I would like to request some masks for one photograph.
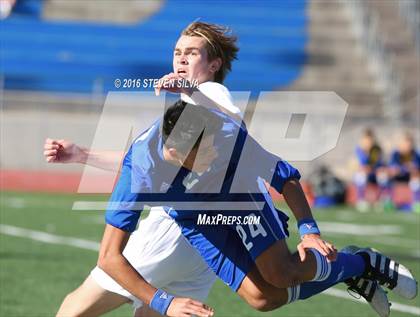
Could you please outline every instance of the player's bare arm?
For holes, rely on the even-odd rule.
[[[44,151],[43,153],[47,162],[50,163],[86,163],[87,157],[87,153],[86,149],[77,145],[70,141],[62,139],[56,139],[46,138],[44,145]]]
[[[298,222],[304,219],[314,219],[309,205],[304,194],[302,187],[297,179],[291,179],[285,183],[283,190],[283,196]],[[306,257],[305,249],[313,248],[319,251],[322,255],[326,256],[330,260],[335,260],[337,255],[337,249],[330,243],[323,240],[319,234],[313,234],[309,233],[302,236],[302,240],[297,247],[301,260],[304,261]]]
[[[110,225],[106,225],[99,253],[98,266],[108,274],[128,291],[145,303],[152,306],[152,302],[158,290],[147,282],[131,265],[122,254],[123,250],[126,245],[130,235],[129,233]],[[166,313],[169,316],[191,316],[193,315],[205,317],[213,315],[213,310],[207,306],[200,302],[189,298],[174,298],[170,303]]]
[[[101,150],[97,151],[77,145],[71,141],[62,139],[59,140],[47,138],[44,144],[44,152],[43,152],[46,162],[51,163],[77,163],[90,165],[101,169],[113,171],[118,171],[120,163],[123,157],[124,153],[123,151],[113,151]]]

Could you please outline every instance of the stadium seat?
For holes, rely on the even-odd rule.
[[[229,25],[239,37],[239,60],[233,64],[233,73],[227,78],[226,85],[232,90],[250,90],[254,91],[269,90],[290,84],[297,78],[306,59],[305,50],[307,34],[306,0],[300,0],[275,2],[271,1],[250,1],[239,7],[232,1],[216,1],[188,2],[187,6],[182,2],[174,0],[167,1],[158,12],[136,25],[128,26],[61,21],[48,21],[39,19],[42,1],[31,0],[26,2],[26,11],[39,12],[32,15],[23,14],[25,6],[13,13],[11,17],[2,22],[1,35],[1,62],[5,88],[10,89],[74,92],[92,92],[94,88],[100,86],[103,92],[115,90],[113,82],[117,78],[159,78],[170,71],[173,46],[182,29],[191,22],[198,18],[205,21]]]

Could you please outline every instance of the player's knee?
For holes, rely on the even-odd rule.
[[[280,266],[269,266],[263,271],[261,273],[265,281],[278,288],[287,288],[299,284],[300,279],[299,274],[296,268],[296,266],[291,259],[285,259]]]
[[[264,296],[265,295],[260,292],[255,294],[254,294],[246,299],[247,303],[254,309],[262,312],[266,312],[271,311],[282,306],[283,303],[282,303],[278,300]]]
[[[262,312],[266,312],[274,310],[280,308],[284,303],[283,304],[280,300],[271,298],[263,298],[257,303],[257,307],[255,309]]]
[[[280,241],[261,254],[256,260],[258,271],[266,282],[278,288],[286,288],[298,284],[299,280],[298,264],[288,249],[284,241]]]
[[[262,312],[266,312],[271,311],[279,307],[280,306],[274,305],[276,304],[266,299],[262,299],[260,300],[255,301],[251,304],[251,307],[258,311]]]
[[[245,292],[241,294],[241,295],[250,306],[255,309],[259,311],[264,312],[270,311],[280,307],[285,303],[281,296],[269,296],[268,292],[265,293],[256,287],[248,287]]]

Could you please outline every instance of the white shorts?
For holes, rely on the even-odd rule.
[[[189,297],[201,301],[205,301],[215,280],[216,276],[193,247],[188,242],[183,236],[179,227],[173,219],[165,213],[163,209],[154,207],[147,218],[141,221],[136,231],[132,233],[124,250],[123,254],[130,263],[143,277],[149,283],[157,288],[161,288],[172,294],[183,297]],[[104,289],[121,295],[131,300],[135,309],[143,306],[143,302],[128,292],[99,267],[95,267],[91,272],[92,278]]]

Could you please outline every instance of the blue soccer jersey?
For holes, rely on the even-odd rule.
[[[381,167],[385,165],[383,160],[381,148],[377,145],[373,145],[369,152],[365,152],[362,148],[358,147],[356,147],[356,156],[360,165],[363,166],[368,166],[373,168],[371,169],[377,169],[375,168]]]
[[[417,150],[412,150],[411,153],[405,155],[399,151],[394,151],[391,155],[390,166],[399,169],[401,175],[407,175],[409,174],[409,170],[408,165],[412,165],[415,169],[420,170],[420,154]]]
[[[212,163],[206,172],[198,174],[166,162],[163,157],[163,142],[160,133],[161,120],[157,121],[134,141],[124,159],[120,177],[111,197],[106,214],[106,222],[115,227],[131,232],[135,230],[141,212],[145,206],[162,206],[169,215],[180,224],[183,233],[217,275],[227,284],[236,291],[245,276],[253,266],[254,261],[261,253],[278,240],[288,236],[287,227],[288,217],[280,211],[276,210],[265,188],[263,180],[268,181],[277,191],[281,192],[286,181],[293,178],[300,179],[300,174],[296,169],[285,161],[263,149],[253,138],[249,136],[246,129],[226,115],[216,110],[210,110],[223,121],[223,129],[216,133],[214,143],[217,147],[219,155]],[[197,224],[198,216],[204,213],[208,214],[219,213],[225,215],[260,216],[260,224],[231,224],[216,226]]]

